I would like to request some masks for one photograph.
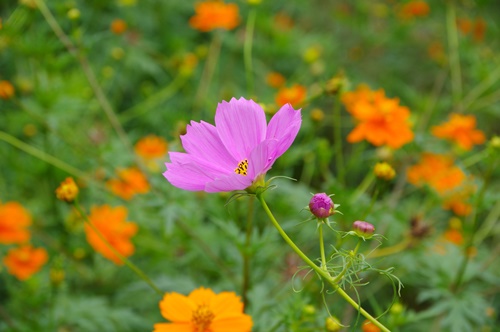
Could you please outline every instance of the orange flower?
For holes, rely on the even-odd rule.
[[[271,72],[267,74],[266,79],[266,83],[270,86],[274,88],[279,88],[284,85],[286,80],[284,76],[281,74],[277,72]]]
[[[238,296],[232,292],[224,292],[216,294],[210,289],[201,287],[191,292],[188,296],[173,292],[171,293],[166,293],[163,299],[159,304],[162,316],[172,322],[170,323],[159,323],[154,325],[154,332],[225,332],[229,331],[234,332],[250,332],[253,324],[251,317],[243,313],[243,304]]]
[[[0,99],[2,99],[6,100],[12,98],[12,95],[13,97],[15,91],[13,86],[9,81],[3,80],[1,81],[0,82]]]
[[[457,27],[460,31],[462,33],[465,35],[469,34],[472,29],[472,23],[470,19],[466,18],[458,18],[456,23],[457,25]]]
[[[461,169],[453,165],[453,160],[447,156],[428,153],[424,153],[419,164],[409,167],[407,173],[407,178],[410,183],[414,185],[419,186],[426,184],[430,186],[440,194],[443,194],[457,188],[462,184],[466,177]]]
[[[108,244],[112,246],[118,253],[125,257],[131,256],[135,250],[134,246],[131,242],[131,238],[137,233],[138,228],[135,223],[125,221],[127,214],[127,210],[124,206],[120,206],[113,208],[108,205],[104,205],[99,207],[93,207],[89,216],[89,222],[100,232],[107,242],[106,244],[90,225],[85,224],[85,231],[87,240],[94,249],[101,254],[118,265],[123,265],[122,260],[109,248]]]
[[[193,28],[203,32],[207,32],[219,28],[227,30],[234,29],[239,23],[239,10],[237,5],[233,3],[229,4],[219,1],[210,0],[210,1],[201,2],[195,5],[195,10],[196,14],[189,20],[189,24]]]
[[[0,243],[4,244],[21,243],[27,242],[30,238],[30,233],[27,228],[31,225],[32,220],[30,215],[18,202],[8,202],[3,205],[0,202]]]
[[[415,17],[423,17],[428,15],[430,11],[430,7],[429,6],[425,1],[419,0],[413,0],[415,1],[410,1],[403,5],[400,10],[399,13],[400,17],[404,19],[411,19]]]
[[[486,30],[486,23],[484,19],[482,18],[477,18],[475,21],[475,23],[473,29],[473,37],[476,42],[478,42],[483,41]]]
[[[111,26],[110,28],[113,33],[119,35],[119,34],[123,34],[127,29],[127,24],[124,20],[120,19],[116,19],[112,21]]]
[[[284,87],[279,90],[275,98],[275,101],[278,106],[281,106],[289,103],[293,106],[298,106],[304,102],[306,97],[307,91],[305,87],[298,84],[296,84],[289,88]]]
[[[78,195],[79,190],[78,187],[74,181],[74,179],[70,177],[69,177],[64,180],[56,190],[56,197],[60,200],[70,203],[74,201]]]
[[[357,126],[351,132],[347,137],[347,141],[353,143],[365,140],[376,146],[386,145],[395,149],[399,148],[403,145],[413,140],[413,133],[410,128],[408,119],[410,115],[410,110],[406,107],[399,105],[399,99],[396,98],[392,99],[385,96],[384,90],[372,91],[367,86],[361,85],[355,91],[344,93],[341,98],[347,110],[358,122]]]
[[[118,178],[113,179],[109,180],[106,184],[109,189],[116,195],[126,200],[130,200],[133,196],[137,194],[141,194],[149,192],[149,184],[145,176],[139,169],[135,168],[128,168],[117,171]]]
[[[463,242],[463,236],[461,231],[456,229],[448,229],[444,234],[444,238],[448,241],[453,243],[457,245],[461,245]]]
[[[475,191],[475,187],[469,183],[465,183],[460,189],[454,190],[448,195],[444,196],[443,208],[446,210],[451,210],[455,215],[460,216],[465,216],[469,215],[472,211],[472,205],[468,201],[471,194]]]
[[[453,113],[450,117],[449,121],[437,126],[432,127],[432,133],[434,136],[452,141],[465,150],[470,150],[474,144],[481,144],[485,142],[485,136],[483,132],[475,129],[476,125],[476,118],[472,115],[462,115]]]
[[[363,332],[379,332],[381,331],[380,328],[375,325],[371,322],[367,320],[365,320],[362,325],[362,327],[361,327]]]
[[[167,154],[168,144],[166,140],[160,137],[153,135],[148,135],[148,136],[141,138],[136,144],[134,148],[137,155],[138,155],[145,159],[153,159],[163,157]]]
[[[10,249],[5,257],[4,256],[3,262],[7,268],[9,273],[13,275],[20,280],[25,280],[31,277],[34,273],[38,272],[43,265],[48,261],[48,254],[44,248],[34,248],[30,245],[26,245],[24,246]]]

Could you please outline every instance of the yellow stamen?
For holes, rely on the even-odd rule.
[[[235,173],[238,174],[246,176],[247,175],[248,165],[248,161],[249,160],[245,159],[239,163],[237,168],[235,169]]]
[[[213,319],[214,319],[215,315],[211,310],[206,304],[202,304],[194,311],[193,312],[192,316],[193,332],[207,332]]]

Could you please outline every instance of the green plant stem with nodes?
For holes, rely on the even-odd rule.
[[[160,290],[146,274],[134,264],[129,260],[119,253],[108,241],[96,227],[89,220],[87,215],[80,206],[76,199],[73,203],[75,207],[81,216],[85,221],[99,237],[105,244],[113,253],[115,255],[126,265],[143,280],[159,295],[163,296],[164,292]]]
[[[257,11],[254,7],[250,12],[248,16],[245,35],[244,48],[244,62],[246,75],[247,85],[247,90],[250,97],[253,95],[254,91],[253,75],[252,56],[253,37],[256,18]]]
[[[43,0],[34,0],[40,11],[49,25],[63,45],[67,48],[68,52],[77,59],[93,91],[96,98],[118,136],[124,145],[129,151],[133,152],[132,146],[125,131],[106,96],[98,82],[96,77],[87,59],[78,49],[71,40],[65,33]]]
[[[323,229],[323,222],[320,222],[319,225],[318,231],[319,235],[320,247],[321,263],[321,267],[327,272],[328,272],[327,263],[326,259],[324,246]]]
[[[337,293],[341,296],[352,306],[362,314],[368,320],[385,332],[389,332],[391,331],[387,328],[374,317],[365,310],[355,301],[335,282],[333,280],[329,273],[322,268],[318,266],[302,252],[286,233],[282,228],[278,221],[277,221],[264,200],[263,193],[257,193],[256,195],[264,210],[273,224],[287,244],[290,246],[300,258],[323,279],[330,284]]]

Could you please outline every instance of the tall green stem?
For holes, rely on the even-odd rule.
[[[320,248],[321,260],[321,266],[328,274],[327,263],[325,253],[324,245],[323,232],[323,227],[322,229],[323,223],[321,222],[318,229],[319,233]]]
[[[343,156],[342,145],[342,130],[341,132],[342,127],[341,110],[340,104],[338,98],[334,102],[334,146],[336,154],[335,156],[338,176],[338,180],[340,184],[345,185],[345,172]]]
[[[391,331],[387,328],[365,310],[355,301],[336,283],[334,283],[332,277],[326,271],[319,267],[302,252],[297,246],[290,238],[282,228],[270,210],[265,201],[261,192],[257,197],[261,204],[264,210],[273,224],[280,234],[285,241],[305,263],[327,282],[332,286],[335,291],[343,297],[346,301],[363,315],[367,319],[375,325],[385,332],[389,332]]]
[[[99,230],[95,226],[89,219],[87,215],[80,206],[76,200],[74,204],[75,207],[87,224],[98,236],[113,253],[115,255],[128,267],[149,285],[154,291],[160,295],[164,295],[164,292],[160,290],[146,274],[134,264],[129,260],[122,255],[113,247]]]
[[[253,222],[254,200],[252,195],[249,200],[249,207],[247,217],[245,239],[245,246],[242,250],[243,262],[243,271],[242,294],[242,298],[245,309],[248,303],[248,299],[247,294],[250,287],[250,263],[252,255],[252,251],[250,250],[253,230]]]
[[[247,85],[247,89],[250,97],[254,94],[253,75],[252,57],[253,35],[254,31],[256,16],[256,10],[254,7],[250,12],[248,16],[246,28],[245,40],[244,45],[244,62],[246,75]]]
[[[446,26],[447,30],[448,44],[450,56],[450,62],[451,84],[453,101],[458,112],[463,112],[461,99],[462,97],[462,83],[460,62],[459,53],[459,45],[457,29],[456,24],[456,19],[455,6],[453,1],[448,1],[446,13]]]

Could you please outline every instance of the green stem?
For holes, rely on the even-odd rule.
[[[115,255],[128,267],[142,279],[157,293],[162,296],[165,293],[159,289],[147,275],[129,260],[122,255],[113,247],[99,230],[95,226],[89,219],[87,215],[80,206],[75,199],[74,205],[82,217],[85,221],[99,237],[105,244],[113,253]]]
[[[252,195],[249,200],[249,207],[247,217],[246,229],[245,238],[245,246],[242,251],[243,261],[243,272],[242,293],[242,297],[244,308],[247,308],[248,303],[248,299],[247,294],[250,287],[250,262],[252,254],[251,248],[251,244],[253,229],[253,222],[254,200]]]
[[[333,287],[334,291],[341,295],[346,301],[363,315],[367,319],[375,325],[385,332],[389,332],[391,331],[387,328],[365,310],[357,303],[336,283],[334,283],[332,277],[328,273],[318,266],[304,254],[290,238],[282,228],[270,210],[265,201],[261,192],[257,197],[261,204],[264,210],[273,224],[287,244],[294,250],[296,254],[320,276]]]
[[[88,175],[82,171],[68,164],[63,161],[36,148],[19,140],[13,136],[10,135],[0,130],[0,139],[25,152],[53,166],[62,170],[75,177],[83,179],[89,179]]]
[[[244,62],[246,74],[247,86],[249,97],[253,95],[254,91],[253,76],[252,55],[253,37],[256,18],[256,13],[257,13],[255,8],[253,8],[248,15],[244,45]]]
[[[461,69],[460,65],[459,52],[459,46],[457,29],[456,25],[456,21],[455,6],[453,1],[448,1],[446,13],[446,24],[447,30],[448,44],[450,55],[450,62],[451,84],[453,101],[459,113],[463,111],[461,102],[462,92]]]
[[[118,136],[126,148],[133,153],[133,149],[126,133],[118,119],[112,107],[99,84],[95,75],[86,57],[81,54],[78,49],[64,32],[51,12],[43,0],[34,0],[45,19],[56,35],[70,53],[78,60],[83,71],[96,98]]]
[[[375,179],[375,175],[371,170],[365,177],[360,184],[355,190],[353,194],[352,193],[351,201],[357,201],[362,194],[368,189]]]
[[[323,222],[320,222],[319,227],[319,238],[320,244],[321,262],[321,266],[325,272],[327,272],[329,275],[328,271],[327,264],[324,247],[323,230],[322,225],[323,227]]]
[[[216,32],[214,36],[210,45],[204,68],[200,79],[200,83],[197,90],[194,101],[194,107],[197,109],[201,107],[201,103],[205,100],[207,94],[212,80],[215,69],[220,52],[222,40],[220,33]],[[202,116],[202,114],[199,115]]]
[[[338,180],[341,185],[345,185],[345,170],[343,157],[342,150],[342,133],[341,129],[342,129],[341,109],[338,97],[334,102],[334,111],[333,109],[334,117],[334,146],[336,153],[335,157],[336,159],[337,172],[338,176]]]

